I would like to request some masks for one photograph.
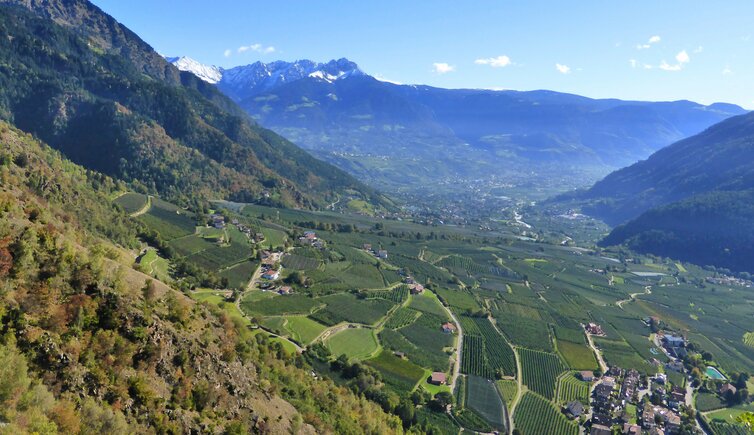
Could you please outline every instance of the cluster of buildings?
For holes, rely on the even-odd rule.
[[[657,435],[674,434],[679,432],[681,425],[681,418],[678,414],[662,405],[657,405],[647,402],[644,406],[641,416],[641,428],[647,431],[652,435]]]
[[[669,389],[664,375],[643,381],[638,371],[633,369],[625,370],[612,366],[593,388],[591,399],[590,435],[611,435],[617,433],[632,435],[648,434],[655,435],[669,435],[679,433],[682,423],[682,419],[678,412],[686,398],[685,389],[675,386]],[[569,402],[564,411],[568,416],[577,417],[584,414],[583,407]],[[589,379],[589,372],[583,372],[579,375],[584,380]],[[637,411],[637,415],[633,415],[628,411],[634,407]],[[651,396],[652,400],[646,400],[644,396]]]
[[[378,258],[383,259],[387,259],[388,257],[388,251],[383,249],[374,249],[371,244],[366,243],[362,246],[364,250]]]
[[[298,242],[303,246],[309,246],[320,249],[324,248],[324,242],[318,238],[314,231],[305,231],[302,236],[298,238]]]
[[[733,277],[731,276],[723,275],[716,277],[709,277],[705,278],[706,281],[713,284],[727,286],[735,286],[751,288],[754,284],[752,281],[740,278]]]

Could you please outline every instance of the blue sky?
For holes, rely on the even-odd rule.
[[[754,26],[754,2],[741,0],[719,2],[701,1],[497,1],[485,0],[461,1],[437,0],[415,1],[327,1],[135,0],[93,0],[96,4],[132,29],[164,55],[187,55],[205,63],[228,67],[260,61],[307,59],[322,61],[343,57],[356,61],[366,73],[401,83],[419,83],[451,88],[546,89],[597,97],[651,100],[687,99],[706,103],[726,101],[754,109]]]

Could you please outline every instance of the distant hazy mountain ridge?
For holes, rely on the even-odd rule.
[[[745,111],[738,106],[718,103],[707,106],[688,101],[664,102],[625,101],[614,99],[595,99],[549,91],[496,91],[480,89],[445,89],[416,85],[399,85],[378,80],[360,70],[356,64],[345,58],[324,63],[309,61],[258,63],[226,70],[216,69],[223,75],[216,85],[259,122],[362,179],[381,185],[423,184],[429,178],[435,180],[449,176],[482,176],[498,170],[527,172],[538,165],[553,165],[571,168],[595,168],[603,173],[632,163],[671,143],[697,133],[722,120]],[[193,71],[199,76],[215,80],[200,63],[174,61],[179,68]]]

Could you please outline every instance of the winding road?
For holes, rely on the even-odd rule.
[[[652,293],[651,288],[651,286],[645,286],[644,291],[645,292],[640,292],[629,294],[629,298],[627,299],[621,300],[616,302],[616,305],[620,308],[622,308],[623,304],[630,302],[636,299],[638,296],[643,295],[648,295]]]

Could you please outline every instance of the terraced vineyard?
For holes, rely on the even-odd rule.
[[[485,355],[488,363],[493,372],[500,370],[507,376],[513,376],[516,372],[515,356],[511,347],[502,335],[501,336],[487,318],[474,318],[474,322],[477,326],[484,340]]]
[[[436,264],[439,266],[444,267],[452,272],[457,272],[459,269],[464,270],[469,273],[481,274],[489,271],[489,268],[476,263],[470,258],[456,255],[452,255],[443,259]]]
[[[479,376],[488,379],[495,379],[498,372],[502,372],[503,375],[512,376],[516,374],[515,357],[513,351],[503,336],[499,334],[487,318],[474,318],[466,316],[458,316],[464,332],[464,336],[461,371],[467,374]]]
[[[550,402],[544,398],[532,392],[526,392],[516,409],[514,416],[515,427],[524,435],[541,435],[546,434],[569,435],[576,435],[578,432],[578,426],[570,421]]]
[[[574,373],[570,372],[560,376],[557,382],[557,403],[566,403],[577,400],[587,405],[589,404],[589,384],[575,377]]]
[[[407,286],[399,286],[394,289],[390,290],[383,290],[366,292],[367,298],[378,298],[383,299],[399,304],[403,302],[408,298],[409,290]]]
[[[549,399],[553,399],[555,395],[555,389],[557,377],[567,369],[558,356],[554,354],[522,348],[519,351],[523,371],[523,383],[527,385],[529,389]]]
[[[463,342],[462,356],[461,371],[466,374],[479,376],[485,378],[492,378],[493,374],[491,369],[484,358],[484,341],[481,336],[473,335],[465,335]]]
[[[392,314],[385,324],[385,328],[394,329],[399,329],[403,327],[407,326],[413,323],[422,313],[409,308],[400,307],[392,313]]]

